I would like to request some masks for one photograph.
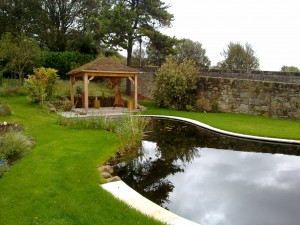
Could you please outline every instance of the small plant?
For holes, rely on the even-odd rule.
[[[56,110],[61,111],[71,111],[72,107],[72,103],[69,99],[65,98],[63,99],[57,99],[49,101],[49,103],[53,105],[54,106]]]
[[[26,155],[34,146],[35,143],[33,139],[28,137],[23,134],[23,129],[21,125],[12,123],[9,123],[5,121],[0,123],[0,179],[9,169],[9,165],[13,163],[15,161]]]
[[[10,106],[6,103],[0,102],[0,116],[7,116],[11,115],[11,110]]]
[[[216,113],[219,112],[219,106],[218,102],[213,102],[211,106],[212,110],[212,112]]]
[[[54,90],[56,82],[58,79],[58,75],[56,74],[57,70],[50,68],[46,68],[40,67],[42,68],[35,68],[34,71],[34,75],[29,75],[28,79],[25,80],[25,85],[29,93],[29,97],[31,101],[39,103],[42,105],[45,101],[50,99],[54,94]]]
[[[201,99],[198,99],[195,105],[196,110],[200,112],[208,112],[212,111],[212,108],[209,101],[208,100],[204,98],[199,98]]]
[[[187,111],[191,112],[195,111],[195,108],[193,106],[189,105],[187,105],[186,108]]]
[[[13,130],[9,130],[9,131],[2,134],[1,133],[0,140],[0,155],[4,156],[6,160],[13,161],[19,159],[25,155],[32,149],[34,145],[34,141],[24,135],[20,132],[15,131]]]

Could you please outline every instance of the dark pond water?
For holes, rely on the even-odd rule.
[[[300,225],[300,146],[265,143],[231,138],[210,132],[201,128],[181,122],[163,119],[152,119],[146,130],[146,134],[138,155],[115,165],[116,174],[120,176],[122,180],[145,197],[181,216],[203,225]]]

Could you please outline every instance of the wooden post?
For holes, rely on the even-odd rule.
[[[137,109],[138,105],[138,91],[137,89],[138,85],[137,78],[137,74],[135,74],[134,77],[134,109]]]
[[[88,78],[88,74],[84,74],[84,107],[86,112],[88,109],[88,103],[89,105],[88,96],[88,85],[89,81]]]
[[[74,95],[74,91],[75,77],[71,76],[70,77],[70,94],[72,106],[73,109],[75,106]]]

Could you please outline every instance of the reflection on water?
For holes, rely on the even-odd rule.
[[[115,171],[127,184],[147,198],[179,215],[204,225],[298,225],[300,220],[300,146],[284,145],[241,140],[212,133],[192,125],[172,120],[152,119],[148,127],[138,156],[134,159],[116,163]]]

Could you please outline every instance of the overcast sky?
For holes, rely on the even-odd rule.
[[[172,6],[167,10],[174,15],[175,19],[172,27],[161,31],[165,34],[179,38],[188,38],[194,41],[200,42],[206,50],[207,54],[213,65],[225,58],[220,54],[230,42],[239,42],[244,45],[247,41],[251,45],[260,61],[260,70],[272,70],[276,71],[280,70],[283,65],[300,67],[300,0],[259,0],[255,1],[247,0],[162,0],[166,3]]]

